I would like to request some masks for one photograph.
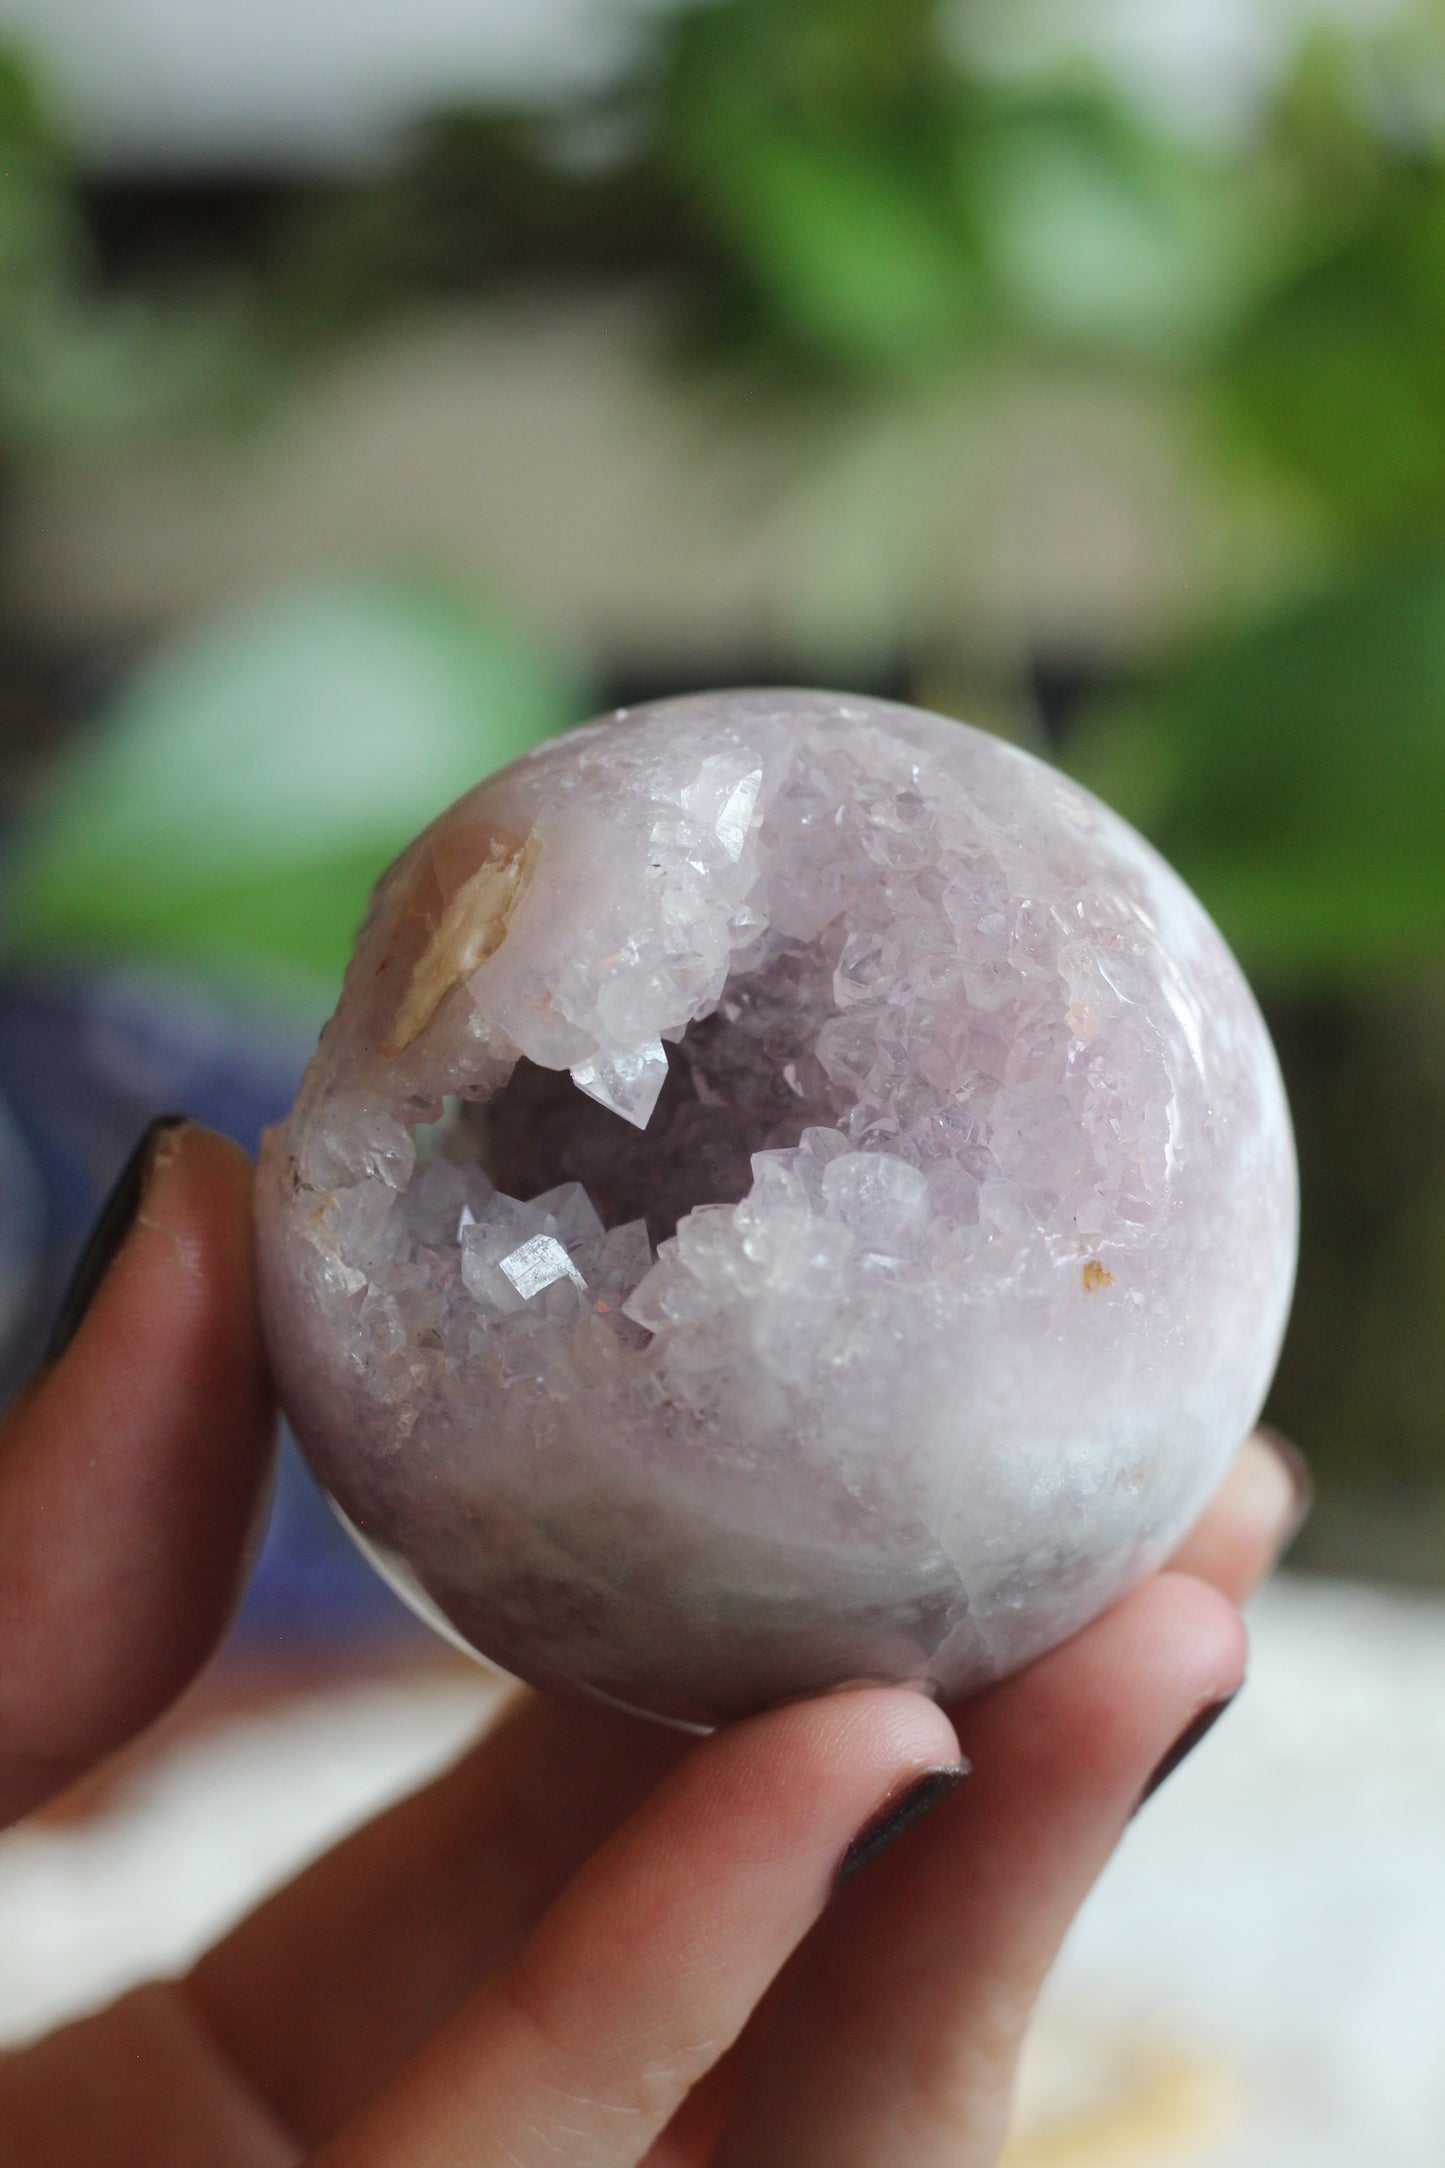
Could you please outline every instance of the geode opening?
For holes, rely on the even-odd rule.
[[[825,948],[780,945],[768,965],[728,979],[716,1011],[687,1027],[677,1043],[666,1046],[667,1077],[644,1132],[582,1091],[567,1072],[549,1071],[522,1057],[506,1084],[488,1102],[470,1105],[460,1119],[474,1140],[475,1155],[499,1190],[525,1202],[566,1183],[581,1183],[606,1228],[642,1218],[655,1249],[698,1205],[739,1203],[753,1186],[752,1154],[796,1147],[807,1127],[837,1127],[848,1112],[847,1100],[817,1062],[816,1039],[822,1020],[832,1014],[832,962]]]

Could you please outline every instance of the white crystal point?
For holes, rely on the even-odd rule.
[[[882,1254],[904,1255],[929,1216],[928,1184],[923,1174],[906,1161],[883,1153],[849,1152],[831,1160],[822,1175],[822,1196],[864,1249]]]
[[[731,860],[736,861],[741,857],[751,824],[754,810],[763,779],[761,769],[753,771],[734,785],[716,818],[714,830]]]
[[[500,1268],[523,1299],[529,1299],[563,1278],[568,1278],[580,1288],[585,1288],[586,1282],[573,1263],[566,1249],[553,1235],[540,1234],[532,1237],[500,1261]]]
[[[577,1086],[597,1103],[620,1115],[638,1129],[646,1129],[667,1078],[667,1058],[660,1038],[637,1050],[606,1056],[599,1056],[573,1066],[570,1073]]]
[[[1047,766],[965,726],[887,703],[784,690],[716,694],[643,708],[553,742],[482,784],[426,831],[386,877],[295,1109],[266,1142],[258,1188],[262,1289],[270,1351],[288,1415],[313,1465],[370,1551],[425,1614],[533,1683],[701,1725],[861,1677],[907,1681],[952,1697],[1000,1677],[1082,1625],[1170,1555],[1261,1407],[1285,1323],[1294,1264],[1297,1192],[1289,1120],[1272,1048],[1246,983],[1202,909],[1143,840]]]

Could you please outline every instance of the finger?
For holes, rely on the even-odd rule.
[[[651,1724],[525,1695],[459,1767],[351,1837],[267,1903],[204,1959],[188,1985],[205,2023],[288,2124],[314,2145],[333,2133],[454,2010],[482,1977],[507,1959],[572,1873],[686,1750],[685,1742]],[[1293,1490],[1274,1454],[1262,1441],[1251,1440],[1197,1532],[1212,1541],[1214,1568],[1236,1593],[1262,1570],[1292,1509]]]
[[[1208,1581],[1236,1603],[1243,1601],[1270,1569],[1298,1531],[1310,1509],[1312,1487],[1306,1464],[1296,1448],[1273,1431],[1259,1430],[1242,1447],[1208,1509],[1170,1560],[1170,1569]]]
[[[1166,1574],[1151,1582],[1075,1639],[959,1712],[959,1730],[974,1771],[968,1782],[883,1860],[850,1883],[759,2019],[717,2168],[875,2168],[884,2160],[921,2168],[981,2168],[995,2161],[1004,2133],[1016,2054],[1033,1998],[1075,1912],[1115,1846],[1156,1766],[1198,1713],[1236,1690],[1246,1649],[1239,1617],[1222,1597],[1193,1579]]]
[[[615,2168],[638,2163],[689,2092],[735,2041],[756,2002],[826,1904],[840,1857],[856,1831],[903,1782],[959,1758],[953,1728],[936,1706],[905,1690],[861,1689],[773,1712],[729,1727],[695,1748],[570,1883],[520,1952],[317,2159],[317,2168],[412,2168],[463,2159],[476,2168],[553,2168],[560,2158]]]
[[[352,2116],[516,1949],[585,1860],[696,1744],[693,1738],[641,1720],[521,1693],[486,1739],[445,1775],[355,1833],[260,1908],[202,1960],[183,1989],[209,2033],[288,2129],[317,2146]]]
[[[109,2008],[61,2028],[18,2052],[0,2053],[0,2159],[14,2168],[210,2168],[299,2168],[303,2149],[268,2114],[189,2019],[165,1985],[151,1984],[132,1991]]]
[[[236,1146],[186,1123],[160,1132],[134,1177],[134,1216],[96,1284],[60,1358],[25,1390],[0,1431],[0,1823],[17,1817],[57,1791],[161,1712],[210,1654],[231,1614],[264,1501],[273,1424],[252,1286],[250,1166]]]
[[[454,2011],[481,1980],[509,1958],[571,1875],[689,1748],[685,1738],[638,1720],[524,1694],[458,1767],[347,1839],[264,1905],[202,1960],[186,1987],[203,2022],[285,2122],[313,2146],[333,2134]],[[1299,1514],[1294,1485],[1270,1443],[1251,1439],[1181,1555],[1237,1598],[1260,1576]]]

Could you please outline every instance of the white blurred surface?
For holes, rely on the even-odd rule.
[[[141,1774],[96,1818],[20,1828],[0,1838],[0,2043],[23,2038],[107,2001],[140,1979],[181,1969],[258,1899],[350,1829],[451,1761],[499,1703],[498,1678],[477,1667],[349,1688],[248,1714],[184,1741]]]
[[[428,110],[485,95],[526,99],[595,83],[615,71],[628,52],[630,10],[596,0],[421,0],[228,0],[0,0],[0,33],[20,36],[40,59],[62,116],[89,158],[100,165],[126,169],[289,169],[344,167],[374,156],[395,130]]]
[[[1302,40],[1319,30],[1367,37],[1419,11],[1417,0],[960,0],[958,19],[963,47],[998,73],[1022,76],[1058,65],[1062,56],[1087,53],[1138,104],[1190,135],[1228,138],[1248,123],[1285,74]]]
[[[130,170],[325,169],[369,160],[418,113],[471,98],[548,96],[604,80],[625,62],[634,21],[680,0],[408,0],[192,0],[0,0],[0,34],[20,34],[41,58],[65,118],[97,164]],[[1229,132],[1273,84],[1302,35],[1320,21],[1369,30],[1404,13],[1410,0],[955,0],[965,45],[1007,71],[1023,71],[1082,51],[1171,123]]]
[[[1146,1808],[1081,1919],[1050,1988],[1025,2096],[1036,2124],[1057,2111],[1097,2130],[1097,2140],[1026,2139],[1013,2161],[1130,2168],[1438,2168],[1445,2125],[1445,1602],[1286,1579],[1253,1606],[1250,1683],[1208,1742]],[[107,1996],[147,1970],[179,1965],[254,1897],[344,1828],[451,1757],[495,1703],[497,1687],[481,1674],[432,1674],[358,1688],[243,1719],[181,1745],[99,1820],[16,1832],[0,1841],[0,2035],[11,2040]]]
[[[1170,2017],[1172,2033],[1206,2040],[1235,2073],[1239,2104],[1232,2135],[1202,2158],[1218,2168],[1437,2168],[1445,2150],[1445,1603],[1327,1583],[1281,1580],[1252,1606],[1249,1683],[1208,1742],[1147,1808],[1080,1921],[1049,1991],[1052,2011],[1107,2006]]]

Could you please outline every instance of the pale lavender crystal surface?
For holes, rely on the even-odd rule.
[[[1162,1561],[1202,1505],[1263,1402],[1286,1318],[1296,1250],[1296,1176],[1287,1107],[1267,1033],[1239,969],[1191,894],[1133,831],[1072,783],[997,739],[905,707],[832,695],[754,690],[663,702],[555,740],[460,800],[386,875],[294,1111],[264,1147],[260,1204],[263,1304],[281,1396],[314,1468],[375,1557],[427,1615],[525,1679],[700,1725],[855,1678],[906,1680],[950,1696],[997,1678],[1072,1632]]]

